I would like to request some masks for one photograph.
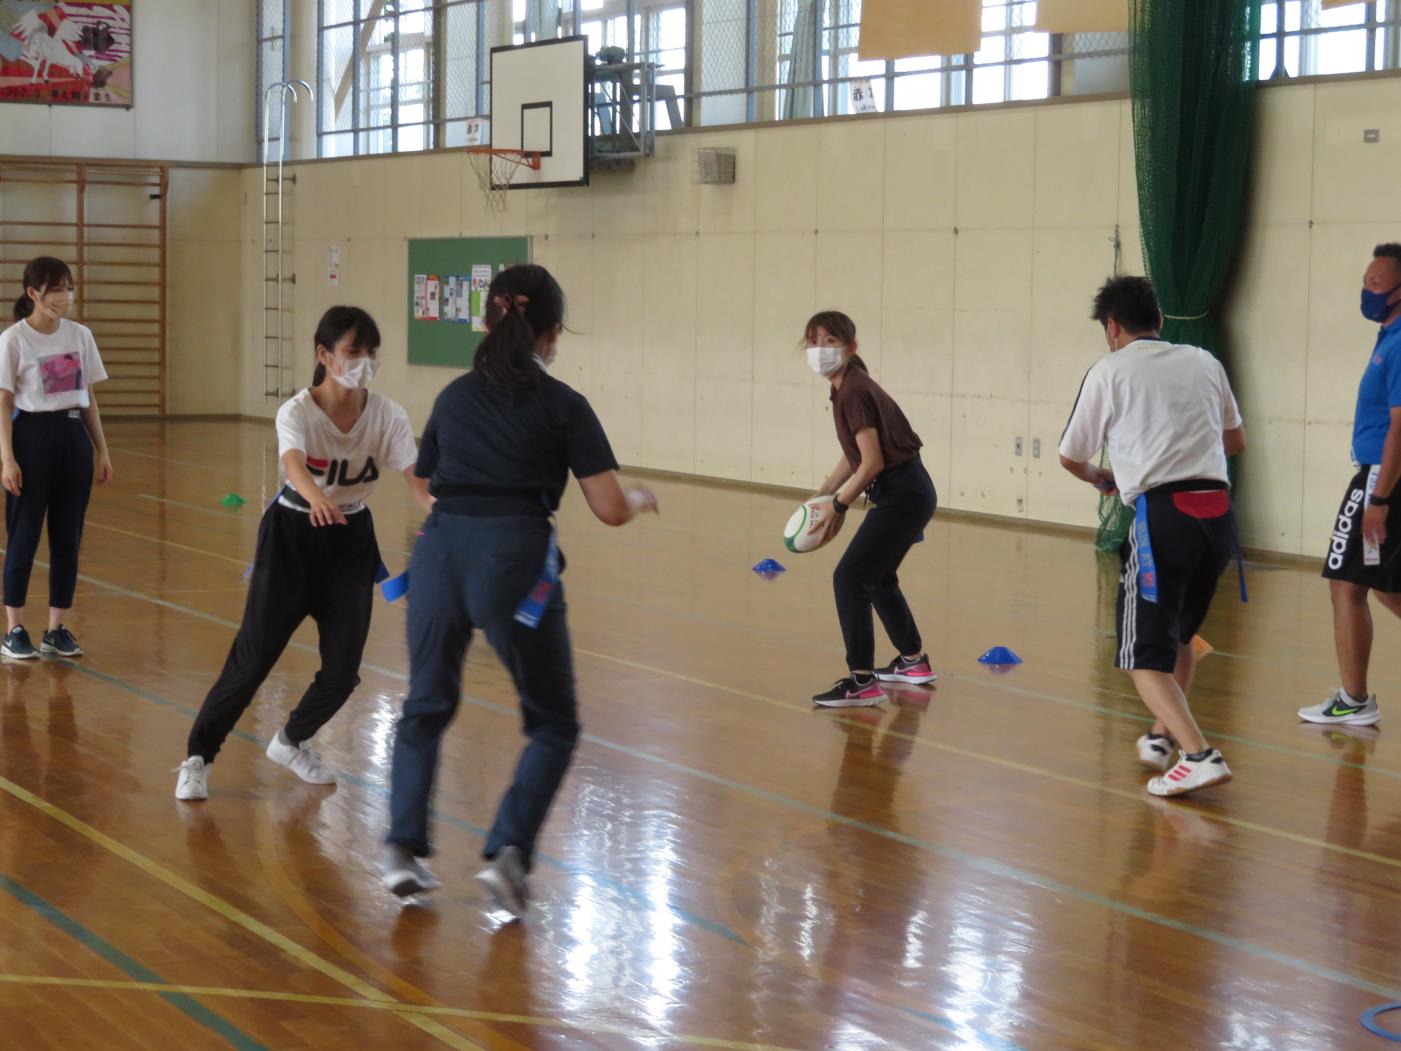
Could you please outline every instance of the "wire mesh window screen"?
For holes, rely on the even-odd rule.
[[[318,154],[327,157],[424,150],[438,145],[439,54],[437,46],[446,12],[440,0],[319,0],[318,55]]]
[[[255,132],[259,143],[263,142],[270,130],[264,127],[264,102],[268,89],[274,84],[287,80],[289,76],[288,68],[287,28],[290,0],[257,0],[257,26]],[[271,131],[275,137],[277,130],[274,126]]]
[[[709,125],[923,109],[952,105],[987,104],[1127,89],[1127,35],[1111,33],[1055,35],[1035,31],[1036,0],[983,0],[982,41],[976,53],[862,62],[858,56],[861,0],[318,0],[318,136],[322,157],[465,145],[465,121],[489,112],[491,47],[579,33],[587,38],[590,55],[602,52],[656,64],[659,93],[655,126],[662,131],[675,125],[674,115]],[[1401,0],[1323,8],[1323,0],[1263,0],[1260,71],[1263,78],[1362,72],[1401,67]],[[286,76],[288,0],[259,0],[259,89]],[[681,105],[666,104],[672,91]]]

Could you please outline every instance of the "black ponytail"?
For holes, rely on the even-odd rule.
[[[311,386],[318,386],[326,379],[326,369],[319,359],[319,347],[325,347],[330,352],[348,334],[352,334],[352,346],[372,351],[377,350],[381,342],[380,332],[376,323],[369,313],[360,308],[351,306],[332,306],[322,317],[315,331],[314,340],[314,350],[316,361]]]
[[[508,389],[527,389],[539,386],[540,370],[534,359],[539,339],[563,323],[565,304],[563,291],[551,274],[541,266],[523,264],[510,267],[498,273],[488,289],[485,322],[488,331],[478,347],[474,361],[474,371],[490,381]]]
[[[60,287],[66,282],[71,288],[75,282],[69,266],[60,259],[50,256],[41,256],[32,260],[26,265],[22,280],[24,290],[13,306],[13,319],[17,322],[29,317],[33,314],[35,304],[28,294],[28,290],[33,289],[41,292]]]

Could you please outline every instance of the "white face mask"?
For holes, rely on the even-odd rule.
[[[809,346],[806,350],[808,363],[813,372],[824,377],[830,376],[839,370],[844,364],[844,348],[831,346]]]
[[[347,389],[358,389],[368,387],[379,367],[378,359],[367,355],[351,359],[341,359],[340,364],[341,371],[332,378]]]

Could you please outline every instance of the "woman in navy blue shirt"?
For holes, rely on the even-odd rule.
[[[562,328],[565,296],[554,278],[542,267],[520,264],[500,272],[488,290],[487,333],[477,352],[473,370],[449,384],[439,396],[423,435],[417,467],[436,502],[412,556],[408,619],[412,679],[394,743],[391,783],[391,827],[380,869],[387,885],[398,896],[412,895],[440,885],[418,859],[430,854],[428,813],[440,742],[458,707],[463,663],[474,629],[481,629],[511,675],[520,698],[527,744],[487,838],[483,854],[490,864],[476,877],[502,907],[518,917],[525,912],[535,841],[569,765],[580,730],[558,550],[552,518],[571,473],[577,478],[590,510],[606,525],[621,526],[643,511],[657,511],[656,497],[644,489],[623,490],[610,444],[586,398],[546,374]]]

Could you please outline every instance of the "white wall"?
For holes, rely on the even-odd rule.
[[[800,488],[813,485],[838,457],[824,386],[809,374],[797,349],[804,320],[819,308],[844,308],[858,323],[863,356],[906,408],[921,436],[943,506],[1058,523],[1094,524],[1094,495],[1059,469],[1054,449],[1083,371],[1104,351],[1102,333],[1087,317],[1091,295],[1113,266],[1116,223],[1127,272],[1141,272],[1128,102],[1094,99],[1068,103],[724,130],[662,137],[657,157],[626,174],[597,173],[590,188],[516,193],[504,217],[488,217],[464,156],[452,153],[298,165],[293,230],[297,273],[295,332],[306,337],[327,305],[348,300],[372,310],[388,338],[379,389],[403,402],[419,425],[451,371],[407,366],[403,354],[407,237],[497,234],[533,234],[535,258],[556,272],[571,299],[570,327],[555,370],[591,398],[626,464]],[[1401,236],[1401,200],[1386,176],[1401,163],[1401,78],[1270,86],[1262,91],[1255,197],[1227,321],[1251,446],[1240,463],[1243,533],[1246,544],[1291,553],[1316,552],[1348,471],[1348,435],[1356,383],[1375,331],[1357,315],[1356,290],[1374,242]],[[258,173],[243,173],[242,411],[264,414],[258,321]],[[724,145],[738,150],[738,183],[726,188],[690,184],[690,149]],[[342,249],[342,286],[327,288],[324,256],[333,243]],[[312,352],[298,340],[298,376],[308,377]],[[1363,146],[1362,128],[1381,128],[1381,144]]]
[[[1357,385],[1374,343],[1376,327],[1362,320],[1358,307],[1362,274],[1378,241],[1401,240],[1401,197],[1391,176],[1401,162],[1401,80],[1394,77],[1271,89],[1262,92],[1254,197],[1229,323],[1235,347],[1236,383],[1246,406],[1250,446],[1242,461],[1242,500],[1248,515],[1247,542],[1271,549],[1320,555],[1349,475],[1350,440]],[[1363,129],[1379,129],[1380,143],[1363,144]]]
[[[805,319],[818,308],[843,308],[857,320],[863,353],[881,380],[896,390],[927,445],[926,457],[946,505],[1005,515],[1088,522],[1094,503],[1052,464],[1051,451],[1079,378],[1102,344],[1085,318],[1089,295],[1112,266],[1114,223],[1134,221],[1132,198],[1120,194],[1120,176],[1128,177],[1127,105],[1117,101],[734,130],[662,138],[657,156],[629,174],[596,173],[590,189],[517,193],[502,220],[487,216],[465,158],[452,154],[298,165],[295,212],[297,332],[308,331],[333,300],[357,302],[372,310],[393,340],[405,330],[406,237],[493,233],[532,233],[536,260],[555,270],[571,299],[570,330],[557,369],[595,401],[623,461],[634,465],[787,486],[811,486],[838,458],[825,392],[797,351]],[[401,344],[389,343],[380,386],[421,421],[449,372],[405,365]],[[737,149],[739,182],[726,188],[690,184],[690,149],[707,144]],[[245,328],[257,312],[248,264],[260,247],[255,217],[245,215]],[[265,413],[257,368],[244,368],[244,411]],[[342,287],[326,288],[325,252],[332,243],[342,247]],[[1015,437],[1043,439],[1042,460],[1011,455]],[[256,332],[245,331],[245,361],[261,364]],[[310,375],[310,349],[298,347],[300,375]],[[254,200],[256,174],[247,174],[243,191]],[[1138,238],[1126,231],[1132,267]]]
[[[255,157],[254,139],[255,51],[255,0],[139,0],[133,13],[135,102],[131,110],[8,103],[0,103],[0,138],[5,153],[29,155],[232,162],[251,162]]]

